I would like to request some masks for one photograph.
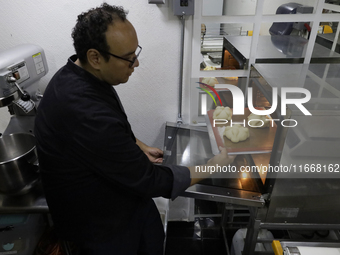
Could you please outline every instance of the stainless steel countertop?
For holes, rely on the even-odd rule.
[[[292,35],[286,36],[275,35],[273,36],[259,36],[258,47],[256,51],[256,63],[279,63],[283,61],[286,63],[290,61],[295,63],[300,62],[302,63],[305,56],[308,40],[304,38],[297,36]],[[340,62],[340,54],[331,51],[327,48],[316,43],[313,50],[311,62],[323,62],[321,63],[330,62]],[[244,58],[248,60],[250,56],[250,49],[251,45],[252,37],[246,36],[225,36],[225,38]]]
[[[49,209],[40,184],[38,183],[35,187],[31,189],[28,193],[20,195],[8,195],[0,194],[0,214],[17,213],[48,213]]]
[[[331,42],[333,42],[335,38],[335,33],[328,33],[324,34],[318,34],[317,37],[319,37],[323,39],[327,40]],[[337,41],[337,43],[340,43],[340,36]]]

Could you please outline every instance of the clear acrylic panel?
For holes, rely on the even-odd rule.
[[[296,0],[292,2],[287,1],[283,0],[265,0],[264,2],[263,9],[263,13],[264,15],[268,15],[279,14],[277,15],[286,14],[306,14],[315,13],[315,9],[317,2],[317,0]]]
[[[241,1],[233,0],[203,0],[202,15],[203,16],[224,16],[247,15],[255,15],[257,0],[245,0]]]
[[[205,24],[201,24],[201,46],[202,62],[200,68],[205,71],[215,70],[219,70],[221,69],[225,70],[242,69],[230,52],[228,52],[233,50],[229,46],[233,47],[232,45],[235,40],[239,37],[244,37],[249,39],[246,40],[251,40],[250,36],[252,35],[253,29],[253,23],[207,23]],[[250,49],[250,44],[249,46],[248,52]]]

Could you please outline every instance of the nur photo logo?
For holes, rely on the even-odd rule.
[[[287,105],[295,105],[303,114],[307,116],[313,115],[307,110],[303,104],[307,103],[311,98],[311,94],[308,90],[303,88],[289,87],[285,87],[280,89],[281,106],[280,104],[281,112],[281,116],[286,116],[286,111]],[[262,116],[265,115],[269,115],[273,113],[277,110],[278,104],[278,88],[274,87],[272,89],[272,100],[271,107],[268,109],[260,110],[255,108],[253,102],[253,88],[248,86],[247,93],[247,106],[250,112],[254,114]],[[233,102],[232,109],[233,115],[244,115],[245,105],[245,97],[241,89],[233,85],[227,84],[223,84],[224,88],[228,89],[232,93]],[[222,101],[217,91],[211,86],[204,83],[197,82],[207,88],[196,87],[206,92],[213,100],[217,107],[217,103],[214,96],[207,90],[209,89],[215,94],[218,99],[221,106],[223,106]],[[280,122],[282,126],[287,127],[294,127],[299,123],[293,119],[285,119]],[[213,125],[220,124],[225,124],[230,122],[231,126],[236,123],[231,120],[230,121],[223,119],[214,119]],[[291,94],[294,93],[299,93],[300,95],[304,95],[304,97],[296,98],[288,98],[287,94]],[[264,121],[259,119],[251,119],[248,124],[250,127],[252,121],[260,121],[264,126]],[[272,126],[274,126],[274,122],[281,121],[278,119],[268,119],[265,121],[270,121]],[[238,124],[242,124],[245,126],[246,121],[245,118],[243,122],[236,122]]]

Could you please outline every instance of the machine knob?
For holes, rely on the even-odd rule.
[[[7,82],[11,83],[16,82],[16,78],[15,78],[12,76],[8,76],[7,78]]]
[[[7,78],[7,82],[12,83],[16,84],[15,85],[22,95],[21,98],[24,101],[29,101],[30,99],[30,95],[22,90],[20,86],[17,84],[16,79],[16,78],[12,76],[8,76]]]
[[[24,92],[24,93],[21,97],[22,100],[25,101],[29,101],[30,99],[30,95],[28,93]]]

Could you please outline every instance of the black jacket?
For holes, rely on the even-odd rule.
[[[83,69],[73,63],[75,56],[69,59],[68,63],[55,74],[47,87],[42,100],[39,105],[35,123],[35,132],[42,181],[47,201],[56,229],[62,238],[75,241],[97,241],[117,234],[152,197],[162,196],[168,198],[174,198],[189,186],[190,180],[190,173],[186,167],[153,165],[136,144],[136,140],[118,97],[112,86],[98,79]]]

